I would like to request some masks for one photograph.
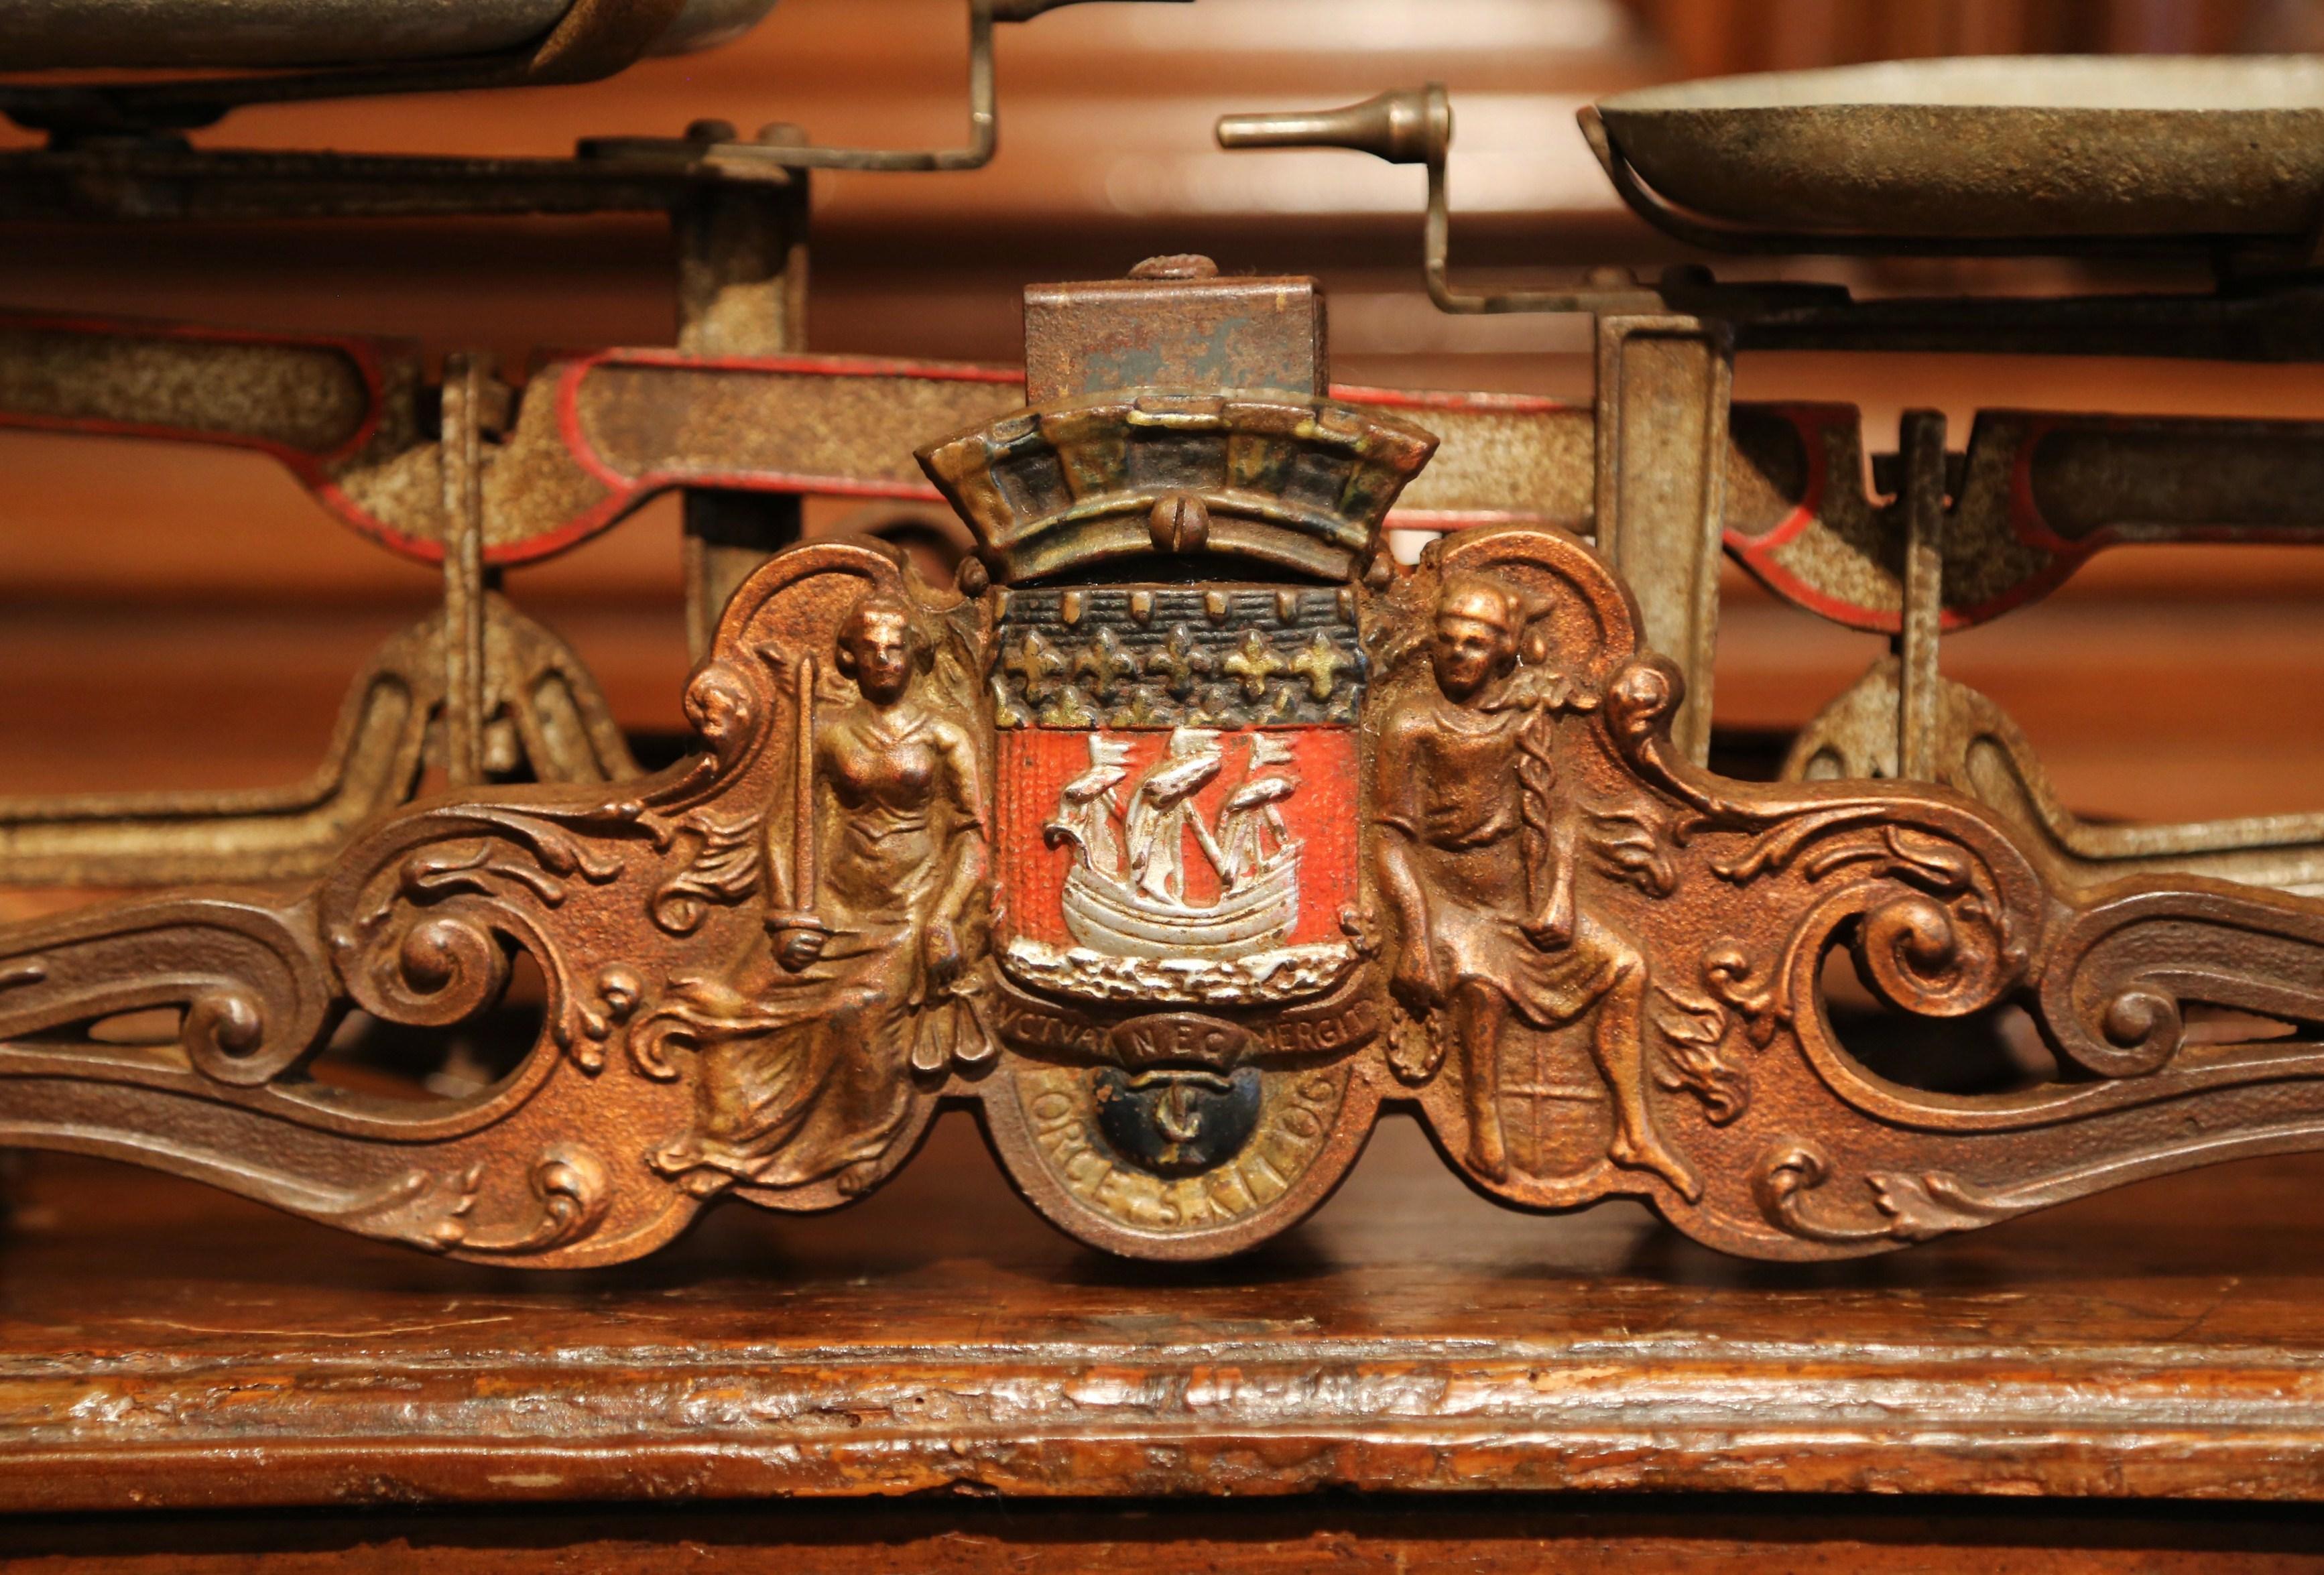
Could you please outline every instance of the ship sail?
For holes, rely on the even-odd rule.
[[[1117,861],[1112,821],[1129,745],[1099,732],[1091,735],[1092,767],[1062,790],[1057,815],[1046,827],[1051,845],[1073,845],[1062,902],[1067,928],[1084,946],[1114,956],[1223,961],[1281,945],[1298,921],[1298,843],[1289,834],[1279,806],[1296,791],[1296,779],[1280,770],[1292,758],[1287,744],[1263,734],[1252,741],[1243,779],[1225,796],[1215,825],[1204,819],[1195,800],[1225,769],[1226,755],[1215,729],[1174,729],[1162,756],[1138,778],[1122,806],[1121,852]],[[1218,875],[1221,894],[1209,905],[1191,904],[1185,898],[1189,838]]]
[[[1042,827],[1046,843],[1053,848],[1069,843],[1076,850],[1076,860],[1109,879],[1119,878],[1124,867],[1124,850],[1115,819],[1114,790],[1128,775],[1126,765],[1130,744],[1093,733],[1091,738],[1092,767],[1063,788],[1057,816]]]
[[[1289,764],[1293,752],[1286,740],[1262,733],[1254,741],[1245,780],[1228,796],[1220,810],[1215,835],[1220,852],[1217,866],[1227,890],[1235,890],[1296,848],[1279,806],[1296,791],[1296,780],[1268,769]]]

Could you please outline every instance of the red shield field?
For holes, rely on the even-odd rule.
[[[1185,839],[1179,852],[1184,899],[1189,907],[1213,907],[1222,895],[1223,880],[1191,822],[1198,817],[1215,846],[1222,819],[1232,834],[1234,816],[1222,813],[1236,788],[1254,775],[1247,768],[1259,736],[1269,736],[1289,751],[1288,769],[1260,767],[1260,774],[1293,778],[1295,790],[1277,803],[1289,833],[1300,844],[1296,916],[1284,939],[1291,945],[1340,938],[1340,910],[1356,900],[1357,754],[1352,729],[1313,727],[1221,732],[1222,769],[1189,800],[1194,815],[1164,833]],[[1093,739],[1124,743],[1123,777],[1103,810],[1120,832],[1139,780],[1168,759],[1167,732],[1079,732],[1021,729],[1000,739],[997,862],[1005,935],[1020,935],[1067,948],[1078,943],[1067,928],[1063,899],[1067,873],[1082,852],[1073,840],[1043,829],[1058,823],[1064,788],[1091,771]]]
[[[1010,593],[1001,622],[996,847],[998,940],[1003,964],[1020,984],[1092,999],[1252,1003],[1295,999],[1331,987],[1354,962],[1341,916],[1357,898],[1358,755],[1355,729],[1364,666],[1349,598],[1327,589],[1137,587]]]

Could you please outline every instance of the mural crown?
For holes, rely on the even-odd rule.
[[[1347,581],[1376,548],[1389,506],[1435,449],[1434,436],[1398,418],[1332,401],[1323,364],[1322,298],[1311,278],[1221,278],[1204,258],[1152,259],[1126,280],[1034,286],[1026,290],[1027,408],[922,448],[918,462],[969,525],[992,578],[1013,585],[1095,565],[1215,556],[1330,580]]]

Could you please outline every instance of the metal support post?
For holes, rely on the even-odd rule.
[[[800,170],[781,183],[711,189],[674,210],[673,227],[678,251],[678,346],[706,355],[770,355],[803,349],[806,336],[809,177]],[[802,511],[798,498],[696,487],[684,495],[686,612],[689,656],[697,660],[706,653],[719,615],[735,587],[773,551],[799,539]],[[798,140],[797,127],[770,125],[761,133],[761,142],[785,145]],[[690,129],[689,136],[710,142],[732,140],[732,128],[707,124]]]
[[[1947,519],[1946,419],[1942,413],[1923,410],[1904,412],[1899,427],[1904,471],[1902,503],[1906,530],[1902,579],[1902,612],[1897,646],[1898,666],[1897,757],[1899,778],[1909,780],[1936,780],[1939,774],[1939,729],[1941,701],[1939,660],[1942,604],[1943,535]]]
[[[1731,342],[1726,326],[1683,316],[1610,314],[1597,317],[1595,532],[1598,546],[1627,580],[1639,602],[1647,644],[1681,666],[1688,692],[1673,724],[1674,741],[1694,763],[1704,763],[1709,755],[1732,366]]]
[[[484,780],[486,715],[485,585],[482,432],[487,378],[486,357],[466,351],[447,356],[441,406],[441,477],[447,532],[443,560],[445,695],[443,714],[444,769],[452,787],[474,786]]]

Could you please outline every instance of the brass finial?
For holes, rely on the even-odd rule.
[[[1424,163],[1441,159],[1452,134],[1450,103],[1443,85],[1432,83],[1421,88],[1387,91],[1362,102],[1335,109],[1230,115],[1217,121],[1215,136],[1222,148],[1342,148],[1367,152],[1392,163]]]

